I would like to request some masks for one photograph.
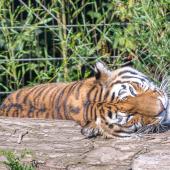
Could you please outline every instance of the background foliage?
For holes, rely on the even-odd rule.
[[[112,69],[130,64],[154,79],[155,78],[161,81],[162,77],[170,71],[169,67],[170,59],[170,0],[110,0],[106,1],[98,0],[51,0],[47,1],[43,0],[1,0],[0,7],[0,91],[4,93],[12,91],[26,85],[31,85],[37,83],[63,81],[71,81],[84,78],[90,76],[94,63],[99,60],[106,62]]]

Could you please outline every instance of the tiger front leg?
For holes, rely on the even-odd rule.
[[[95,119],[88,121],[87,122],[83,127],[82,125],[81,133],[88,138],[96,137],[97,136],[101,135],[105,137],[110,138],[113,136],[109,134],[106,129],[107,129],[106,127],[109,123],[106,121],[109,120],[108,117],[108,113],[104,115],[105,114],[100,114],[100,112],[98,112]]]
[[[115,109],[114,108],[110,109],[110,107],[104,104],[105,105],[98,104],[98,103],[94,105],[91,104],[87,106],[94,108],[92,109],[86,109],[89,111],[94,111],[95,109],[95,112],[88,112],[86,113],[87,117],[87,121],[88,120],[85,125],[82,124],[83,129],[82,127],[81,133],[87,137],[88,138],[95,137],[99,135],[101,135],[107,138],[113,138],[114,136],[114,134],[116,135],[116,132],[115,133],[113,132],[119,130],[119,126],[115,125],[121,120],[119,120],[120,118],[115,111]],[[122,121],[124,122],[121,118]]]
[[[128,137],[132,135],[136,130],[136,123],[134,127],[134,121],[132,120],[136,120],[136,116],[135,118],[134,116],[119,112],[115,113],[110,111],[107,112],[105,112],[105,120],[104,118],[101,122],[101,132],[102,136],[103,136],[107,138],[114,138],[115,136],[124,137]],[[130,120],[132,121],[129,121]]]
[[[92,122],[87,122],[87,124],[86,125],[82,127],[81,132],[82,134],[88,138],[96,137],[97,136],[101,134],[100,131],[100,129],[97,125],[95,121],[90,121]]]
[[[99,135],[105,138],[114,138],[116,136],[129,136],[129,134],[122,133],[122,128],[125,131],[126,128],[124,128],[116,124],[109,124],[105,121],[101,121],[100,125],[95,123],[97,122],[93,121],[86,124],[86,125],[82,127],[81,132],[82,134],[88,138],[91,138],[99,136]]]
[[[80,123],[81,127],[82,125],[81,133],[88,138],[97,137],[95,136],[101,135],[102,130],[101,127],[101,119],[102,121],[101,116],[102,116],[99,109],[98,108],[98,103],[92,103],[88,102],[85,106],[87,106],[83,109],[85,110],[85,114],[84,112],[83,115],[86,115],[86,119],[85,120],[87,121],[82,120],[83,123]]]
[[[106,120],[101,118],[102,117],[99,117],[95,120],[97,121],[93,121],[86,123],[86,125],[82,127],[81,132],[82,134],[88,138],[96,137],[99,136],[99,135],[104,137],[105,138],[114,138],[114,136],[117,136],[117,131],[121,130],[120,129],[120,127],[118,125],[114,124],[109,124]]]

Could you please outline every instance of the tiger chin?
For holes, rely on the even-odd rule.
[[[42,84],[31,87],[26,87],[18,90],[12,93],[5,99],[0,107],[0,116],[20,117],[49,119],[61,119],[74,120],[82,126],[81,133],[89,138],[101,135],[107,138],[112,138],[116,136],[129,136],[137,132],[153,131],[153,128],[163,126],[163,122],[170,123],[166,120],[170,119],[168,112],[168,98],[165,89],[165,84],[161,89],[155,85],[142,73],[130,67],[126,67],[111,71],[102,63],[98,62],[95,67],[96,71],[95,77],[69,83],[52,83]]]

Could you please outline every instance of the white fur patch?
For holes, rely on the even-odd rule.
[[[165,117],[162,123],[163,124],[165,124],[170,125],[170,100],[167,102],[169,102],[167,108],[165,112]]]
[[[111,76],[111,71],[106,68],[108,67],[105,67],[103,63],[99,62],[96,63],[96,68],[101,72],[107,75]]]
[[[97,117],[97,119],[95,123],[97,124],[95,125],[100,125],[101,123],[101,118],[99,117]]]

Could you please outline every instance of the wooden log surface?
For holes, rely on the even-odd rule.
[[[103,139],[101,136],[94,139],[85,139],[83,135],[80,132],[81,127],[74,122],[70,121],[56,120],[43,120],[12,118],[2,118],[0,120],[0,149],[10,149],[18,153],[26,149],[31,151],[31,154],[27,155],[24,161],[36,163],[37,169],[42,170],[74,170],[72,169],[81,170],[130,170],[153,170],[155,169],[170,170],[170,130],[163,133],[157,134],[145,135],[141,137],[120,138],[116,137],[113,139]],[[3,158],[1,156],[0,170],[4,170],[8,169],[2,163]]]

